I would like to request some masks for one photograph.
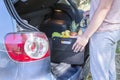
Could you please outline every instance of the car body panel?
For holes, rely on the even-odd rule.
[[[0,56],[0,58],[2,57],[0,64],[2,64],[2,66],[0,66],[0,73],[1,71],[0,75],[0,79],[3,80],[55,80],[54,75],[53,77],[50,71],[50,65],[47,65],[50,63],[49,60],[50,62],[49,58],[41,60],[42,61],[37,61],[26,63],[21,63],[13,61],[8,57],[6,57],[7,55],[2,56],[4,55]],[[5,54],[7,53],[3,53],[1,54]],[[44,64],[44,68],[43,66]]]
[[[29,62],[18,62],[11,59],[8,54],[6,50],[4,40],[5,36],[9,33],[17,32],[17,23],[13,17],[12,17],[8,11],[8,10],[5,4],[4,0],[0,0],[0,27],[1,28],[0,31],[0,80],[55,80],[54,76],[51,74],[50,65],[50,56],[47,57],[43,59]]]
[[[6,65],[8,61],[9,63],[9,58],[7,54],[7,52],[5,48],[4,41],[4,39],[7,33],[12,32],[17,30],[15,28],[16,24],[15,26],[16,22],[10,15],[4,3],[4,0],[1,0],[0,3],[0,7],[1,5],[0,10],[0,29],[1,27],[0,32],[0,67],[4,67],[3,66],[5,67],[5,63]]]
[[[1,0],[0,3],[0,7],[1,5],[0,10],[0,29],[1,27],[0,32],[0,45],[1,43],[0,47],[0,52],[1,50],[1,49],[6,50],[2,48],[1,47],[3,47],[2,43],[4,43],[4,37],[5,37],[7,33],[15,31],[14,32],[16,31],[16,21],[12,18],[7,9],[4,3],[4,0]]]

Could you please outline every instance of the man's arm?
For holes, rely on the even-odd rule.
[[[111,7],[113,0],[100,0],[99,6],[98,7],[91,20],[90,25],[89,23],[88,27],[83,35],[84,36],[87,38],[89,38],[95,33],[93,32],[97,32],[96,31],[100,26],[107,15]]]
[[[89,38],[95,33],[100,26],[107,15],[112,5],[113,1],[114,0],[100,0],[99,4],[91,20],[89,25],[88,26],[86,30],[83,34],[84,35],[82,35],[79,37],[77,39],[72,48],[74,51],[75,52],[82,51],[88,42]]]

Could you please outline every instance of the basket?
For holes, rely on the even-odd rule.
[[[77,53],[73,52],[72,47],[74,43],[76,40],[76,38],[65,38],[56,37],[52,38],[52,46],[51,57],[51,61],[55,63],[66,62],[64,63],[73,64],[82,65],[84,62],[84,51],[80,52]]]

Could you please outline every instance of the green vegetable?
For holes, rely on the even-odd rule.
[[[61,33],[57,32],[53,32],[52,35],[52,37],[62,37]]]
[[[79,24],[78,24],[74,21],[73,20],[70,26],[70,31],[73,32],[77,32],[77,31]]]

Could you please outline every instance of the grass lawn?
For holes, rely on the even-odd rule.
[[[116,53],[120,53],[120,41],[118,41],[116,52]]]

